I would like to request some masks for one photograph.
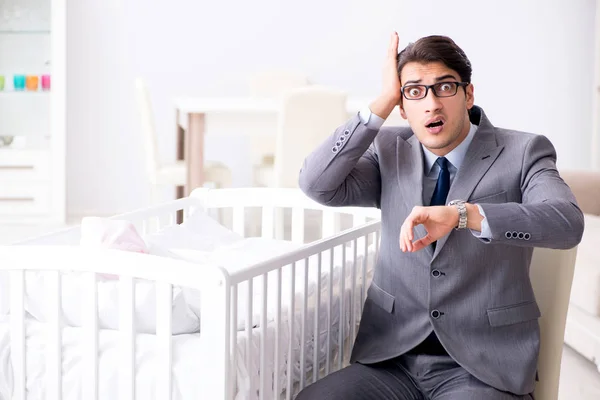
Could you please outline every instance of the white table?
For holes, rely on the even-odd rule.
[[[188,173],[186,191],[188,195],[194,188],[201,187],[204,182],[203,172],[204,158],[203,154],[205,127],[205,114],[231,113],[268,114],[278,114],[282,103],[276,99],[249,97],[179,97],[174,99],[174,103],[176,111],[177,131],[177,159],[186,161]],[[369,105],[373,98],[348,98],[347,109],[349,114],[357,113],[361,109]],[[187,117],[187,130],[183,129],[179,122],[182,117]],[[184,196],[180,188],[178,197]]]

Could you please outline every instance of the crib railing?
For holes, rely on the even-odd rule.
[[[277,378],[280,374],[275,371],[275,379],[261,374],[258,387],[254,387],[251,380],[251,391],[258,390],[260,399],[279,398],[291,399],[300,389],[322,377],[345,366],[349,360],[349,348],[355,337],[369,281],[368,277],[373,271],[368,271],[369,261],[372,267],[378,252],[380,222],[374,221],[348,230],[336,236],[318,241],[298,250],[239,271],[229,276],[230,302],[221,309],[230,315],[231,324],[229,334],[230,348],[237,343],[237,326],[233,322],[238,320],[238,313],[245,313],[245,332],[247,338],[252,337],[255,328],[252,323],[254,314],[253,291],[255,282],[259,283],[260,295],[259,313],[260,349],[259,371],[267,371],[267,362],[272,361],[277,369],[282,360],[280,344],[282,325],[282,276],[285,269],[290,269],[290,278],[286,283],[289,287],[289,298],[286,304],[289,309],[285,323],[290,332],[299,333],[299,349],[294,349],[294,334],[287,340],[286,377],[285,387]],[[267,308],[269,289],[268,291],[269,273],[276,273],[276,314],[273,322],[276,347],[272,360],[267,360],[265,351],[268,334]],[[312,318],[308,318],[308,287],[310,263],[311,258],[316,258],[315,264],[317,281],[313,283],[317,290],[312,301]],[[248,289],[245,310],[238,310],[237,306],[238,286],[247,283]],[[251,346],[257,345],[246,339],[245,365],[247,370],[251,370],[253,364]],[[235,392],[236,376],[232,373],[224,399]],[[323,260],[328,260],[327,284],[323,294]],[[300,320],[296,326],[296,299],[300,285]],[[325,347],[325,361],[320,361],[321,336],[324,331],[327,337],[323,340]],[[333,307],[336,295],[339,296],[337,312],[338,322],[335,327]],[[306,344],[312,341],[312,362],[308,364]],[[298,362],[299,381],[295,382],[293,376],[296,362]],[[336,248],[341,256],[341,264],[337,266],[334,260]],[[334,282],[334,268],[341,268],[339,281]],[[325,327],[320,324],[320,312],[326,313]],[[236,365],[236,351],[231,352],[231,365]],[[302,281],[297,282],[295,273],[301,269]],[[363,249],[363,258],[359,261],[358,250]],[[372,248],[373,253],[370,260],[369,252]],[[346,292],[349,300],[346,305]],[[310,332],[312,339],[307,341]],[[348,262],[350,271],[346,270]],[[346,318],[349,323],[346,328]]]
[[[170,365],[171,355],[171,290],[174,285],[200,289],[209,288],[223,282],[224,272],[216,266],[205,266],[200,277],[197,273],[197,265],[183,261],[147,255],[110,250],[85,249],[71,246],[0,246],[0,271],[10,273],[10,322],[11,361],[14,379],[13,399],[26,399],[26,349],[25,302],[27,273],[43,273],[46,304],[45,325],[47,343],[46,350],[46,373],[45,399],[62,399],[62,322],[61,272],[80,272],[84,278],[83,298],[71,301],[80,301],[84,318],[82,326],[83,333],[81,350],[83,365],[82,399],[98,399],[98,303],[96,288],[99,273],[119,275],[119,323],[121,354],[119,377],[119,399],[134,399],[135,351],[134,279],[141,279],[155,282],[157,287],[156,300],[157,325],[159,340],[159,357],[164,360],[163,373],[156,375],[157,398],[170,399],[172,382]]]
[[[380,225],[378,210],[355,208],[330,208],[317,204],[295,189],[197,189],[190,197],[112,217],[131,221],[142,234],[152,233],[176,223],[178,213],[183,213],[185,219],[199,207],[216,213],[223,220],[223,211],[231,210],[231,228],[242,235],[248,231],[247,208],[254,207],[260,210],[261,237],[272,238],[276,232],[278,209],[291,209],[291,240],[299,245],[306,242],[306,211],[321,211],[321,238],[283,255],[231,273],[218,266],[199,266],[183,261],[130,253],[73,248],[78,243],[80,232],[78,227],[19,243],[37,248],[14,246],[0,250],[0,272],[10,271],[10,289],[11,358],[14,371],[14,399],[26,399],[25,310],[26,271],[44,271],[48,278],[45,286],[48,302],[46,399],[62,399],[61,270],[86,273],[82,312],[86,317],[83,326],[85,339],[82,353],[84,357],[83,399],[98,399],[98,299],[96,293],[98,274],[119,275],[119,322],[120,342],[119,399],[135,399],[135,281],[142,278],[156,283],[156,331],[160,371],[156,375],[156,398],[171,399],[173,383],[172,374],[172,300],[173,286],[201,289],[201,336],[210,343],[210,354],[197,362],[210,362],[209,376],[205,377],[207,399],[231,399],[240,388],[235,371],[239,335],[238,320],[243,316],[245,340],[245,368],[251,374],[257,372],[253,362],[252,346],[259,347],[258,382],[249,378],[249,393],[258,393],[257,398],[290,398],[306,385],[342,367],[347,363],[379,244]],[[240,287],[246,288],[245,308],[239,309]],[[317,289],[314,297],[308,296],[309,275],[317,280],[309,282]],[[272,358],[265,351],[270,337],[275,344]],[[343,215],[349,216],[351,227],[342,231]],[[257,304],[259,322],[255,324],[255,293],[260,294]],[[63,264],[57,268],[46,261],[59,259]],[[275,300],[268,295],[275,284]],[[275,315],[268,314],[274,300]],[[69,253],[56,244],[70,246]],[[279,370],[279,364],[286,365],[282,375]],[[274,373],[266,374],[270,364]],[[296,332],[301,339],[294,342]],[[336,272],[341,278],[334,282]],[[288,298],[282,296],[287,288]]]

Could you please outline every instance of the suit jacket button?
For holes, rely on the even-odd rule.
[[[531,233],[525,233],[524,235],[524,239],[526,240],[530,240],[531,235],[529,234]]]
[[[505,237],[508,239],[511,239],[512,237],[512,235],[510,231],[508,231],[505,233]]]
[[[432,312],[431,310],[431,317],[435,319],[438,319],[441,315],[442,313],[441,312],[437,310],[433,310]]]
[[[350,131],[349,130],[345,130],[344,133],[344,135],[349,135]]]
[[[338,147],[336,146],[335,145],[332,149],[332,152],[335,153],[338,151]]]
[[[442,274],[441,273],[439,270],[436,269],[431,272],[432,276],[437,278],[438,277]]]

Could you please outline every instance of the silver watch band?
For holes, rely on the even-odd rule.
[[[449,205],[457,207],[459,215],[459,220],[458,225],[455,229],[465,229],[467,226],[467,211],[465,201],[461,200],[454,200],[447,204]]]

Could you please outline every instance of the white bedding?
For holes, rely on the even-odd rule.
[[[300,246],[286,241],[257,238],[248,238],[210,253],[188,250],[174,250],[178,256],[198,263],[198,268],[202,268],[202,263],[215,263],[233,271],[296,249]],[[173,288],[172,309],[172,334],[194,333],[198,331],[200,326],[200,308],[203,294],[198,290],[177,286]],[[65,271],[62,275],[61,283],[63,316],[64,324],[73,327],[82,327],[84,320],[84,304],[78,300],[85,297],[87,288],[84,283],[84,274]],[[154,282],[142,280],[135,280],[135,321],[137,333],[156,333],[156,291]],[[99,328],[107,329],[119,329],[119,284],[117,280],[100,279],[97,283],[98,315]],[[46,289],[47,272],[27,272],[26,277],[26,309],[37,321],[47,322]],[[338,284],[342,271],[342,249],[338,246],[335,250],[334,265],[330,270],[330,260],[326,253],[321,262],[320,282],[322,295],[326,295],[331,279],[334,286]],[[267,304],[269,321],[274,319],[277,302],[277,273],[273,271],[268,274]],[[304,298],[305,264],[303,260],[296,264],[294,286],[296,310]],[[245,329],[245,320],[248,298],[248,282],[242,282],[238,288],[238,329]],[[259,323],[262,306],[262,277],[256,277],[253,282],[253,327]],[[307,294],[309,298],[316,294],[319,279],[316,256],[309,259]],[[290,305],[291,291],[291,269],[289,265],[282,271],[282,307],[284,311]],[[346,262],[344,272],[347,278],[345,284],[350,286],[352,275],[352,249],[348,248],[346,252]],[[357,252],[357,282],[362,278],[363,250]]]
[[[212,345],[202,340],[201,333],[174,335],[172,344],[173,354],[173,400],[194,400],[207,398],[202,390],[207,369],[211,369],[211,363],[204,356],[207,352],[204,347]],[[85,340],[83,328],[67,327],[62,331],[63,399],[68,400],[82,400],[82,377],[85,373],[83,357],[85,347],[81,344]],[[46,324],[29,318],[26,323],[27,373],[27,399],[41,399],[46,383],[45,359],[46,333]],[[249,370],[246,365],[246,346],[247,336],[245,331],[238,331],[236,365],[237,386],[236,400],[258,399],[260,356],[260,337],[263,331],[256,327],[252,330],[251,363]],[[99,399],[106,400],[118,398],[118,381],[121,356],[118,331],[103,329],[99,331]],[[155,334],[136,334],[136,399],[155,399],[157,362],[156,343],[158,339]],[[279,386],[283,391],[287,383],[287,363],[293,360],[293,383],[300,380],[300,349],[301,331],[294,329],[292,358],[288,356],[289,326],[284,315],[280,330],[280,343]],[[9,399],[13,385],[10,351],[9,325],[6,317],[0,324],[0,399]],[[320,308],[319,365],[325,364],[327,331],[324,327],[327,323],[327,303],[323,301]],[[273,376],[275,333],[275,324],[271,321],[268,325],[265,354],[267,358],[266,376]],[[314,313],[310,308],[307,315],[308,326],[312,328],[307,330],[305,340],[306,360],[309,370],[313,363],[314,335]],[[339,303],[340,296],[335,296],[332,306],[332,328],[330,335],[332,351],[337,347],[340,315]],[[344,320],[344,340],[348,339],[350,332],[349,290],[346,290]],[[265,399],[276,399],[270,387]],[[298,327],[302,316],[298,313],[295,320]]]

